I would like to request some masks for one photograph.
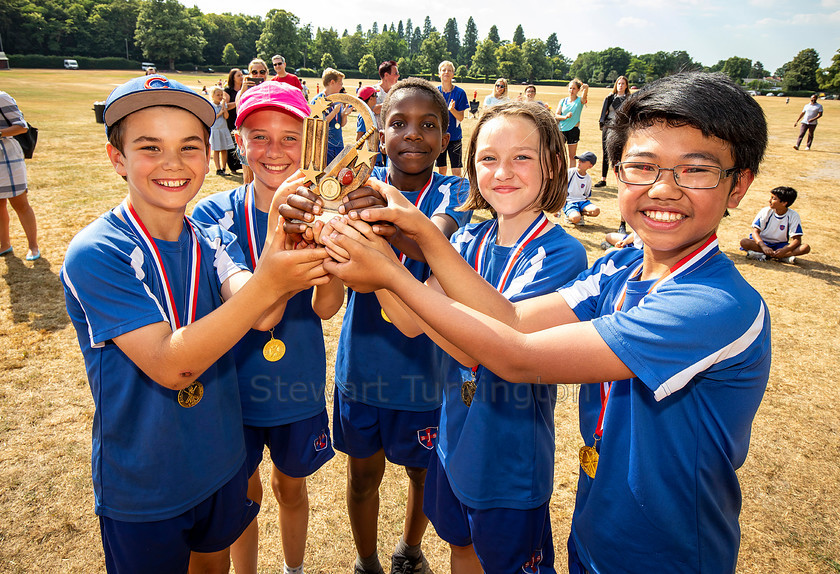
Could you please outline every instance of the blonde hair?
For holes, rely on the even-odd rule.
[[[502,93],[503,97],[507,95],[509,85],[507,80],[504,78],[498,78],[495,83],[494,86],[494,91],[495,89],[495,85],[501,82],[504,84],[504,89]]]
[[[345,74],[331,67],[328,67],[324,69],[322,76],[322,81],[325,86],[330,83],[341,80],[345,77]]]
[[[568,183],[566,155],[564,141],[558,129],[553,113],[544,106],[535,102],[513,102],[503,103],[490,107],[483,113],[471,135],[465,165],[470,187],[468,198],[459,210],[489,209],[493,211],[491,206],[481,194],[478,184],[476,167],[477,141],[479,133],[486,123],[498,117],[517,117],[527,119],[534,124],[539,135],[539,149],[542,177],[540,193],[529,208],[554,213],[561,209],[565,203]]]
[[[438,71],[440,74],[441,69],[445,67],[450,68],[451,68],[454,73],[455,69],[454,63],[448,60],[444,60],[439,64]]]
[[[217,93],[215,92],[220,92],[224,97],[224,91],[221,87],[217,86],[214,86],[211,90],[211,95],[215,95]]]
[[[268,71],[269,67],[267,65],[265,61],[260,58],[254,58],[253,60],[249,62],[248,67],[248,73],[250,74],[252,67],[256,64],[260,64]]]

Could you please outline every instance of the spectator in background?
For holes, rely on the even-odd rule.
[[[302,88],[304,99],[309,100],[309,89],[306,84],[306,80],[301,80]]]
[[[439,66],[439,76],[442,84],[437,88],[443,95],[449,111],[449,123],[447,132],[450,137],[448,144],[438,158],[436,164],[441,175],[447,175],[447,154],[453,175],[461,176],[463,163],[462,158],[462,130],[460,124],[463,120],[467,109],[469,109],[469,104],[466,93],[463,89],[453,84],[455,70],[454,65],[451,61],[443,61]]]
[[[507,80],[503,78],[499,78],[495,83],[493,93],[485,97],[484,102],[484,107],[488,108],[494,105],[508,101],[508,85]]]
[[[801,121],[800,132],[796,144],[793,146],[795,150],[799,150],[799,148],[807,130],[808,138],[805,150],[810,150],[814,136],[814,132],[817,126],[817,121],[823,114],[823,106],[817,102],[818,94],[813,94],[810,98],[809,103],[805,105],[802,111],[796,121],[794,127]]]
[[[226,121],[228,130],[230,131],[232,136],[235,129],[235,121],[237,116],[236,101],[236,95],[242,87],[243,79],[244,75],[239,68],[232,68],[229,72],[227,81],[223,88],[228,114]],[[242,167],[235,144],[228,151],[228,157],[227,162],[232,174],[236,174]]]
[[[555,118],[558,122],[558,127],[563,134],[568,148],[568,158],[574,158],[580,137],[580,130],[579,125],[583,107],[588,101],[588,85],[575,78],[569,84],[568,88],[569,92],[569,96],[560,101],[555,112]]]
[[[272,64],[276,75],[271,78],[271,80],[276,81],[283,82],[302,90],[302,85],[298,77],[294,74],[286,72],[286,62],[284,57],[280,55],[274,55],[272,58]]]
[[[542,101],[536,99],[536,87],[533,85],[527,85],[524,91],[524,94],[518,98],[519,101],[534,102],[542,105],[549,109],[550,107]]]
[[[624,76],[619,76],[614,85],[612,92],[605,98],[599,120],[599,125],[602,135],[602,175],[601,180],[594,184],[594,187],[602,187],[606,186],[606,178],[609,170],[610,162],[607,154],[606,139],[608,133],[607,128],[612,121],[621,105],[629,94],[629,88],[628,79]]]
[[[150,66],[146,68],[145,73],[146,76],[153,75],[157,74],[157,71],[155,67],[151,66]]]
[[[374,86],[377,90],[376,95],[376,104],[372,109],[376,117],[378,126],[382,126],[381,115],[381,108],[387,94],[391,88],[399,79],[400,75],[396,62],[392,60],[381,62],[378,68],[378,73],[380,78],[380,82]]]
[[[0,257],[13,253],[10,237],[10,221],[7,206],[7,200],[15,211],[22,226],[28,242],[28,249],[25,259],[30,262],[39,259],[40,253],[37,237],[37,226],[34,212],[28,201],[27,175],[23,151],[14,136],[27,132],[28,127],[14,99],[7,92],[0,91],[0,110],[2,114],[3,123],[0,127],[0,183]]]

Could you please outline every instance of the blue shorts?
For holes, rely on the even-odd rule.
[[[790,242],[772,242],[764,241],[764,244],[771,248],[774,251],[782,248],[787,246]],[[750,234],[750,239],[753,239],[755,241],[753,234]],[[742,247],[741,249],[743,252],[744,250]]]
[[[563,213],[568,217],[572,211],[582,215],[584,209],[593,203],[589,200],[584,200],[582,201],[572,202],[568,202],[564,205],[563,209]]]
[[[570,533],[567,543],[568,557],[568,562],[569,574],[589,574],[589,571],[584,563],[580,560],[572,534]]]
[[[368,458],[383,448],[387,460],[398,465],[415,468],[428,468],[429,458],[437,443],[438,426],[440,417],[440,407],[430,411],[416,412],[390,409],[368,405],[354,400],[340,392],[336,385],[334,397],[333,430],[334,445],[336,449],[354,458]]]
[[[244,464],[234,477],[211,496],[183,514],[167,520],[148,522],[127,522],[100,516],[100,527],[107,572],[127,573],[187,574],[191,552],[217,552],[226,549],[237,539],[256,516],[260,505],[246,498],[248,478],[247,468]]]
[[[307,419],[273,427],[257,427],[245,425],[244,430],[247,455],[247,464],[249,476],[255,472],[262,460],[265,445],[269,447],[272,463],[285,475],[295,478],[303,478],[312,474],[328,461],[334,457],[335,453],[330,443],[328,414],[325,408],[321,413]]]
[[[507,574],[515,572],[554,574],[554,554],[548,502],[535,509],[521,510],[504,508],[476,509],[465,506],[455,495],[439,458],[436,453],[432,456],[425,484],[423,509],[441,539],[453,545],[463,547],[472,544],[486,574]]]

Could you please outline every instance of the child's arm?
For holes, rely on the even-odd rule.
[[[397,297],[391,292],[382,289],[374,291],[378,300],[389,320],[406,336],[412,338],[425,332],[434,342],[464,366],[473,367],[478,363],[437,333]],[[324,241],[328,251],[335,260],[341,262],[349,262],[349,253],[334,242],[331,238],[341,234],[352,238],[369,249],[356,255],[372,255],[376,253],[384,257],[396,265],[403,267],[387,242],[373,231],[369,224],[363,221],[336,218],[328,224],[329,231],[334,233],[325,234]],[[442,293],[442,287],[432,275],[425,283],[432,289]],[[365,262],[358,262],[361,267],[365,266]]]
[[[346,125],[347,119],[349,115],[353,110],[353,107],[349,105],[343,105],[342,108],[340,120],[340,123],[342,127]]]
[[[586,105],[588,102],[588,95],[589,85],[585,83],[581,85],[581,93],[579,97],[581,98],[582,104]]]
[[[802,236],[797,235],[790,238],[790,240],[787,245],[775,251],[771,250],[770,255],[774,258],[778,259],[786,257],[793,253],[801,246],[802,242]]]
[[[760,234],[761,228],[753,227],[752,235],[754,241],[763,253],[768,256],[772,256],[774,252],[773,249],[768,246],[761,237]]]
[[[349,253],[350,261],[341,263],[326,261],[325,268],[359,290],[385,288],[396,295],[436,332],[460,350],[504,379],[517,382],[538,383],[585,383],[628,378],[634,376],[603,340],[589,321],[548,327],[533,333],[525,333],[457,302],[419,282],[406,269],[346,236],[335,237],[335,242]],[[525,301],[545,316],[545,300],[559,306],[568,306],[559,294],[554,293]]]
[[[253,276],[240,284],[249,274],[244,271],[234,274],[221,286],[225,303],[211,313],[192,323],[173,332],[169,324],[163,321],[144,326],[114,338],[114,343],[145,373],[159,384],[170,389],[183,389],[198,379],[203,372],[234,345],[258,320],[262,315],[280,299],[297,290],[326,282],[323,266],[325,250],[308,250],[284,251],[275,240],[261,257]]]
[[[312,297],[312,307],[316,314],[323,320],[329,319],[335,315],[342,306],[344,299],[344,284],[340,279],[334,276],[330,276],[329,282],[323,285],[316,286]]]

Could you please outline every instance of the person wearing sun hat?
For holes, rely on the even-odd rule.
[[[185,215],[186,207],[200,189],[209,166],[209,128],[216,114],[208,100],[182,84],[159,75],[136,78],[114,89],[106,101],[107,154],[116,172],[126,180],[127,198],[78,233],[70,243],[60,275],[68,311],[82,351],[95,408],[92,427],[92,479],[107,572],[148,572],[227,571],[230,546],[252,521],[259,507],[247,498],[248,476],[235,364],[230,350],[253,326],[267,328],[279,321],[278,303],[319,281],[326,281],[322,268],[325,250],[284,251],[282,233],[265,247],[259,271],[251,274],[234,236],[217,225],[204,226]]]
[[[338,279],[294,295],[286,304],[283,317],[268,333],[251,329],[234,348],[245,434],[249,480],[249,498],[260,503],[263,491],[259,469],[265,446],[269,447],[272,464],[272,483],[280,508],[279,519],[283,537],[283,552],[286,572],[300,572],[303,566],[309,510],[306,479],[334,456],[325,401],[326,356],[321,320],[335,315],[343,301],[343,285]],[[217,224],[234,233],[251,270],[259,259],[269,224],[269,210],[276,190],[282,196],[303,183],[299,173],[303,119],[310,115],[310,109],[299,89],[281,82],[265,82],[244,93],[239,101],[236,140],[255,174],[252,183],[202,199],[193,212],[194,219],[209,224]],[[255,520],[233,546],[231,554],[236,573],[255,573],[258,554],[258,524]],[[266,360],[265,349],[283,348],[272,360]]]

